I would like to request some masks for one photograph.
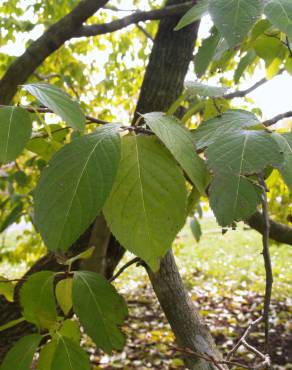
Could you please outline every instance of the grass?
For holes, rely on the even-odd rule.
[[[239,223],[236,230],[229,230],[223,235],[214,218],[205,218],[201,220],[201,226],[203,234],[199,243],[197,243],[192,235],[188,223],[180,232],[174,244],[173,249],[179,269],[187,287],[191,288],[195,285],[198,287],[204,287],[209,284],[220,291],[231,292],[235,289],[241,289],[255,291],[260,293],[264,293],[265,281],[265,273],[262,253],[261,235],[255,231],[247,228],[243,223]],[[286,245],[278,245],[272,242],[270,248],[274,278],[273,297],[288,297],[292,292],[292,272],[288,262],[292,256],[292,246]],[[127,289],[136,288],[143,281],[146,275],[143,269],[132,266],[123,273],[118,282],[119,288],[123,289],[123,286],[127,285]],[[120,265],[120,266],[134,256],[127,253]]]

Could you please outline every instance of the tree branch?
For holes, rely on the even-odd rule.
[[[124,265],[109,279],[107,280],[110,282],[114,281],[117,278],[124,272],[127,268],[136,263],[139,264],[142,262],[140,258],[138,257],[136,257],[132,259]]]
[[[274,221],[271,219],[269,219],[270,229],[269,237],[277,242],[292,245],[292,228],[284,224]],[[265,232],[265,227],[263,219],[261,214],[258,210],[254,215],[249,218],[246,222],[249,226],[257,231],[262,234]]]
[[[244,97],[262,85],[269,81],[265,78],[262,78],[262,79],[255,83],[255,84],[244,90],[240,90],[229,93],[224,95],[223,98],[227,99],[231,99],[239,97]],[[283,73],[284,71],[284,69],[280,69],[277,75],[279,75]]]
[[[285,118],[287,118],[292,117],[292,111],[288,111],[288,112],[283,113],[276,116],[271,119],[267,120],[261,123],[263,124],[263,125],[267,127],[272,125]]]
[[[177,16],[186,12],[191,6],[195,4],[195,1],[188,1],[186,3],[168,6],[164,8],[147,11],[137,11],[130,15],[120,19],[115,20],[111,22],[103,24],[89,25],[85,25],[81,27],[74,33],[73,37],[91,36],[95,36],[99,35],[113,32],[129,26],[130,25],[149,20],[157,20],[161,19],[165,17],[173,16]]]
[[[77,6],[73,10],[60,20],[54,24],[39,38],[31,44],[21,56],[14,61],[8,69],[4,76],[0,81],[0,103],[5,104],[9,103],[16,92],[18,85],[24,83],[37,67],[42,64],[45,59],[72,37],[76,30],[80,28],[85,21],[99,9],[106,4],[107,0],[81,0]]]

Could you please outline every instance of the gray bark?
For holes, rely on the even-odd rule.
[[[157,273],[154,273],[148,268],[148,274],[157,297],[175,335],[178,345],[183,348],[188,348],[200,354],[206,354],[219,361],[223,359],[217,349],[208,327],[205,322],[201,318],[192,301],[185,289],[177,267],[175,261],[172,251],[169,251],[162,261],[160,269]],[[212,363],[197,357],[191,356],[185,356],[185,360],[186,364],[190,370],[215,370],[216,368]]]

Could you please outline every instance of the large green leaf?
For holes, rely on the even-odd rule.
[[[274,133],[273,136],[277,141],[280,147],[284,154],[284,161],[281,167],[280,168],[281,175],[291,191],[292,191],[292,133],[288,133],[280,134]]]
[[[32,129],[32,122],[31,117],[29,113],[23,109],[19,107],[1,107],[0,110],[0,163],[4,164],[9,162],[17,158],[24,148],[31,135]]]
[[[165,145],[189,177],[194,185],[198,188],[201,193],[204,194],[208,179],[208,173],[204,161],[196,154],[196,150],[191,133],[176,119],[159,112],[154,112],[143,115],[145,119],[146,123]]]
[[[197,53],[195,56],[194,60],[195,70],[197,77],[201,77],[206,71],[214,55],[220,40],[220,35],[218,31],[214,26],[211,31],[211,35],[207,38],[203,40],[202,44],[199,48]]]
[[[30,370],[33,357],[36,350],[37,349],[42,338],[42,336],[38,334],[33,334],[31,335],[25,336],[18,340],[14,346],[10,350],[5,357],[1,366],[1,370]]]
[[[100,211],[111,189],[117,170],[120,157],[120,139],[117,125],[111,125],[99,128],[93,133],[76,139],[71,143],[65,146],[53,157],[48,166],[43,172],[35,192],[35,222],[48,248],[54,251],[59,250],[64,251],[70,247],[73,243],[91,223]]]
[[[227,171],[216,175],[212,182],[209,190],[210,194],[209,199],[211,207],[216,217],[218,224],[224,227],[232,224],[232,222],[246,219],[255,212],[259,198],[260,191],[258,187],[257,187],[244,177],[239,175],[235,175]]]
[[[74,311],[78,317],[87,334],[91,337],[98,347],[109,353],[114,349],[121,350],[125,342],[125,338],[119,328],[127,314],[127,307],[122,297],[117,293],[115,289],[102,275],[86,271],[79,271],[74,273],[73,284],[73,305]]]
[[[181,18],[179,22],[175,28],[175,30],[179,30],[184,27],[196,21],[201,19],[204,14],[208,12],[209,4],[209,0],[200,0],[200,1],[185,13],[183,17]]]
[[[235,131],[220,137],[212,144],[208,148],[206,154],[209,166],[216,174],[228,170],[236,174],[257,174],[263,171],[268,165],[276,166],[280,166],[283,161],[283,155],[279,147],[276,142],[270,134],[264,131],[244,130],[240,131]]]
[[[49,328],[53,326],[57,320],[57,314],[53,288],[54,280],[54,273],[51,271],[43,271],[32,274],[22,286],[20,292],[20,302],[23,309],[23,315],[27,321],[32,322],[40,328]]]
[[[52,362],[51,370],[90,370],[90,363],[89,358],[85,351],[76,342],[71,339],[64,336],[59,335],[58,339],[58,343],[55,350]]]
[[[170,247],[177,233],[184,224],[186,212],[186,190],[183,175],[168,150],[163,147],[155,137],[135,136],[124,137],[122,143],[122,156],[116,180],[110,196],[105,205],[104,212],[107,222],[112,232],[124,247],[143,259],[154,270],[159,269],[159,261],[165,254]]]
[[[78,103],[72,99],[67,93],[52,85],[44,83],[35,83],[31,84],[23,85],[23,88],[26,90],[37,99],[45,106],[61,117],[67,124],[75,129],[83,130],[85,125],[85,117],[83,112]]]
[[[259,17],[262,10],[262,0],[212,0],[209,4],[209,11],[215,25],[227,41],[230,47],[233,47],[240,43],[247,34]]]
[[[292,4],[291,0],[270,0],[264,8],[264,12],[267,17],[272,23],[274,25],[278,28],[283,32],[287,34],[288,37],[292,38]]]
[[[212,86],[200,83],[201,82],[188,81],[185,83],[186,93],[187,95],[191,96],[200,95],[198,96],[211,97],[221,97],[226,93],[228,89],[225,87]]]
[[[192,132],[193,137],[195,141],[197,149],[207,147],[215,141],[222,136],[228,135],[232,132],[237,131],[243,128],[251,127],[259,124],[259,121],[254,114],[247,111],[241,110],[228,110],[222,114],[222,115],[203,122],[197,129]]]

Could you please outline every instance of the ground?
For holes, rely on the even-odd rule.
[[[232,346],[251,320],[257,317],[262,309],[264,286],[264,271],[261,250],[261,236],[241,223],[236,230],[229,230],[224,236],[212,217],[202,220],[203,237],[198,244],[194,239],[187,224],[180,234],[174,245],[175,256],[185,283],[195,305],[207,322],[220,348],[226,353]],[[94,369],[118,369],[131,370],[157,369],[161,370],[184,369],[180,353],[173,349],[174,338],[156,299],[143,267],[132,265],[114,283],[129,304],[129,317],[123,329],[127,337],[127,343],[123,352],[109,356],[95,351],[89,339],[84,336],[83,343],[90,354]],[[274,285],[271,312],[271,344],[273,361],[276,365],[275,369],[292,369],[292,354],[291,315],[292,270],[289,265],[292,255],[292,246],[271,244],[271,251],[274,274]],[[261,349],[263,341],[263,331],[260,327],[250,337],[250,343]],[[2,273],[8,271],[19,274],[24,265],[1,264]],[[242,362],[250,361],[253,356],[246,356],[245,350],[240,350],[237,359]],[[131,254],[127,254],[121,264],[132,258]]]

